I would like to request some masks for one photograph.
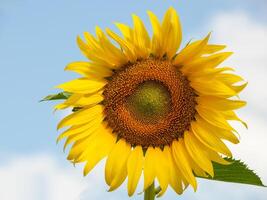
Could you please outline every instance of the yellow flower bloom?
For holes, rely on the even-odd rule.
[[[57,87],[73,94],[66,101],[56,106],[56,110],[71,107],[77,110],[65,118],[58,124],[58,128],[69,127],[58,137],[58,141],[66,137],[65,147],[73,143],[67,158],[74,163],[85,162],[84,175],[88,174],[100,160],[107,157],[105,169],[105,179],[111,191],[117,188],[128,178],[128,194],[132,196],[143,173],[145,190],[157,179],[161,188],[161,196],[170,185],[179,195],[190,183],[196,191],[197,186],[196,175],[201,176],[214,175],[212,162],[227,164],[222,155],[231,157],[231,152],[222,140],[227,140],[233,143],[238,143],[234,128],[229,124],[228,120],[236,120],[246,124],[239,119],[233,110],[238,109],[247,103],[235,98],[246,85],[241,77],[231,73],[234,69],[227,67],[218,67],[232,52],[220,52],[226,46],[209,44],[210,34],[203,39],[187,44],[181,51],[177,52],[181,44],[182,34],[178,15],[173,8],[169,8],[162,22],[149,10],[148,14],[153,28],[153,37],[150,37],[141,19],[133,14],[133,29],[125,24],[115,23],[121,32],[122,37],[108,28],[105,33],[97,26],[95,37],[89,33],[84,33],[84,42],[79,36],[77,41],[82,53],[90,60],[86,62],[80,61],[69,64],[65,69],[80,73],[82,77],[60,85]]]

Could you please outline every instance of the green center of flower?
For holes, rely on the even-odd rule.
[[[128,107],[132,114],[138,119],[140,119],[146,122],[150,122],[151,123],[155,122],[166,115],[169,111],[170,109],[170,105],[171,97],[169,92],[167,88],[162,83],[155,81],[145,81],[136,88],[133,94],[128,97],[127,102]]]

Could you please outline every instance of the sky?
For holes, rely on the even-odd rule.
[[[56,129],[56,124],[66,113],[53,113],[53,103],[39,103],[40,99],[48,94],[59,92],[53,87],[78,76],[70,72],[63,72],[66,64],[73,61],[86,60],[81,54],[76,44],[76,37],[86,31],[93,32],[96,25],[102,28],[110,27],[115,30],[114,22],[120,22],[131,24],[131,14],[134,13],[142,17],[150,32],[151,28],[145,11],[151,10],[161,17],[169,6],[173,6],[178,12],[183,26],[183,45],[191,39],[203,38],[208,32],[212,31],[211,41],[215,43],[227,44],[229,50],[235,53],[224,65],[235,67],[237,73],[245,77],[249,84],[246,90],[241,94],[241,98],[248,102],[248,106],[237,113],[248,123],[249,129],[247,130],[239,125],[236,126],[240,133],[241,143],[234,146],[229,144],[235,157],[244,160],[262,179],[267,185],[267,162],[265,153],[267,149],[267,108],[265,104],[267,100],[266,80],[267,70],[267,0],[133,0],[115,0],[111,1],[101,0],[55,0],[38,1],[34,0],[0,0],[0,86],[1,94],[0,103],[1,107],[0,124],[0,200],[48,200],[127,199],[126,184],[122,185],[119,189],[111,193],[107,192],[108,188],[105,183],[103,174],[104,162],[100,163],[86,178],[82,176],[82,165],[74,167],[66,159],[67,154],[62,151],[62,143],[57,145],[55,141],[59,133]],[[267,200],[267,189],[253,186],[199,180],[199,187],[196,193],[189,189],[179,198],[170,188],[162,199],[169,200],[177,198],[191,200],[234,199],[251,200]],[[130,199],[137,200],[142,199],[142,195],[135,195]]]

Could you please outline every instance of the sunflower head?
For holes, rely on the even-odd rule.
[[[103,104],[107,123],[118,136],[124,139],[132,145],[140,145],[145,148],[152,146],[162,146],[170,144],[175,139],[179,136],[182,136],[185,130],[189,128],[191,120],[193,120],[195,114],[196,96],[188,81],[176,67],[170,61],[159,59],[149,58],[126,66],[115,74],[106,86],[103,92],[104,100]]]
[[[233,53],[220,51],[226,47],[222,45],[208,44],[210,34],[203,39],[188,43],[182,50],[178,51],[182,37],[181,28],[178,15],[173,8],[168,8],[162,23],[152,12],[148,12],[154,34],[150,37],[143,23],[138,16],[133,15],[133,27],[118,23],[115,24],[121,32],[122,37],[109,29],[104,32],[97,26],[95,37],[89,33],[84,34],[85,41],[78,37],[78,44],[82,52],[89,60],[70,63],[66,68],[82,75],[82,77],[60,85],[58,87],[72,94],[66,101],[56,106],[56,110],[70,107],[79,109],[65,118],[59,123],[58,128],[69,127],[57,139],[67,138],[64,146],[73,143],[67,158],[75,163],[85,162],[84,174],[88,173],[99,161],[106,157],[105,178],[111,191],[120,186],[128,176],[128,194],[133,195],[142,173],[144,177],[144,189],[148,188],[156,178],[161,188],[160,196],[164,193],[169,185],[180,195],[190,183],[196,190],[197,184],[195,176],[213,176],[212,162],[227,164],[221,155],[232,156],[230,151],[222,140],[227,140],[233,143],[238,143],[234,128],[229,124],[229,120],[236,120],[246,124],[238,118],[234,110],[244,106],[245,102],[235,98],[246,85],[241,77],[232,73],[233,69],[228,67],[218,66]],[[109,39],[115,40],[116,44]]]

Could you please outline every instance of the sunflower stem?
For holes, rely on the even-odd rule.
[[[153,182],[145,191],[144,196],[144,200],[154,200],[155,198],[155,193],[154,180]]]

